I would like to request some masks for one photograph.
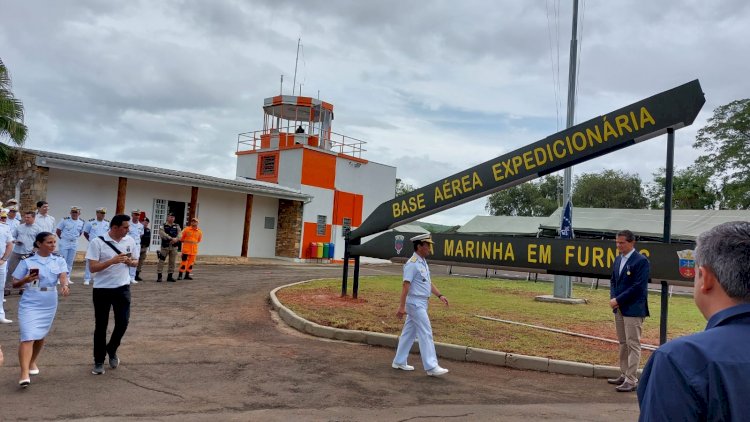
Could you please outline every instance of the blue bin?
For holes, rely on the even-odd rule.
[[[335,244],[333,243],[329,243],[328,255],[328,259],[332,259],[334,258],[334,254]]]

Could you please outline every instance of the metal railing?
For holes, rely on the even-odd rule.
[[[334,132],[328,132],[329,138],[321,138],[319,134],[295,133],[295,127],[291,126],[282,130],[270,129],[239,133],[237,144],[237,152],[249,151],[253,151],[262,149],[262,136],[267,135],[271,136],[274,135],[285,134],[288,136],[294,136],[298,141],[300,137],[311,138],[315,136],[318,140],[317,148],[323,149],[358,158],[362,158],[362,153],[365,152],[364,146],[367,142],[341,134]]]

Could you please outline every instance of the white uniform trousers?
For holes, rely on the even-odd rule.
[[[92,278],[89,266],[89,262],[88,259],[85,259],[85,266],[84,281],[90,281]]]
[[[3,282],[4,283],[6,275],[8,264],[7,262],[4,262],[2,266],[0,266],[0,278]],[[5,318],[5,314],[3,302],[4,301],[0,300],[0,319],[4,319]],[[3,299],[4,293],[4,291],[2,295],[0,295],[0,299]]]
[[[424,369],[427,371],[433,369],[438,366],[438,362],[435,349],[430,321],[427,313],[428,305],[428,299],[415,299],[407,298],[406,307],[407,314],[403,329],[399,339],[398,347],[396,353],[393,363],[401,365],[406,364],[410,350],[416,337],[419,344],[419,349]]]
[[[71,278],[71,273],[76,253],[76,247],[68,247],[64,248],[60,248],[59,251],[60,255],[63,257],[67,264],[68,273],[68,277]]]
[[[137,268],[135,267],[130,266],[129,269],[129,273],[131,282],[135,280],[135,277]],[[141,246],[138,242],[135,246],[136,250],[140,250]]]

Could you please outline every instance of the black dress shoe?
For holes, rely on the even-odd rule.
[[[624,382],[620,385],[614,388],[618,392],[633,392],[637,390],[637,386],[636,384],[632,384],[626,381],[627,382]]]
[[[621,376],[617,378],[607,379],[607,381],[609,384],[618,385],[618,386],[622,384],[626,381],[626,378],[623,376]]]

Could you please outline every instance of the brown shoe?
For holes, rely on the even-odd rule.
[[[637,390],[637,385],[635,384],[631,384],[630,382],[626,381],[620,385],[614,388],[618,392],[633,392]]]
[[[607,379],[607,382],[610,384],[614,385],[618,385],[618,386],[625,382],[626,380],[625,376],[622,376],[621,374],[621,376],[617,378]]]

